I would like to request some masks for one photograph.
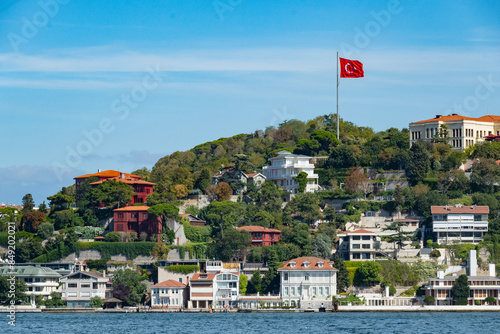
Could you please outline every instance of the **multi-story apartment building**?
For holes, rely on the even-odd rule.
[[[190,281],[190,297],[191,307],[195,309],[218,308],[236,307],[239,299],[239,274],[228,272],[222,272],[218,273],[195,273]]]
[[[0,267],[0,276],[15,276],[17,279],[25,282],[27,286],[26,294],[30,304],[35,305],[35,300],[37,296],[42,296],[43,300],[50,299],[50,295],[52,292],[56,292],[59,286],[58,282],[61,275],[52,269],[44,267],[23,265],[15,265],[12,271],[9,265],[4,265]]]
[[[251,241],[251,246],[259,247],[266,246],[270,246],[274,244],[279,242],[280,240],[281,231],[279,230],[267,228],[260,226],[243,226],[236,229],[243,231],[248,231],[251,235],[252,243]]]
[[[436,235],[438,244],[449,244],[455,241],[467,243],[478,243],[483,240],[483,236],[488,230],[488,222],[489,206],[470,206],[456,205],[454,206],[431,206],[431,211],[433,222],[433,231]]]
[[[282,267],[278,269],[280,276],[280,287],[282,299],[285,305],[292,306],[294,305],[303,309],[332,308],[332,296],[336,295],[337,285],[337,269],[332,266],[333,262],[315,257],[300,257],[289,261]]]
[[[375,260],[375,254],[376,236],[374,232],[363,229],[357,229],[359,230],[345,232],[338,234],[339,240],[337,250],[339,257],[348,261],[354,261]]]
[[[318,175],[314,173],[315,166],[310,162],[312,158],[307,156],[293,154],[288,151],[278,151],[275,157],[269,158],[271,165],[263,167],[263,173],[266,178],[284,190],[294,194],[298,193],[298,182],[293,179],[301,172],[306,172],[308,181],[306,187],[305,192],[315,192],[319,190]]]
[[[415,122],[409,123],[410,137],[410,146],[418,140],[431,141],[438,137],[445,137],[453,149],[462,151],[471,146],[479,142],[483,142],[485,137],[491,135],[500,135],[500,116],[487,115],[477,118],[466,117],[455,114],[452,114],[447,116],[437,115],[434,118]]]
[[[67,307],[89,307],[91,297],[100,296],[103,300],[106,296],[106,285],[110,278],[101,273],[96,271],[79,271],[63,277],[59,280],[62,284],[61,289],[62,295],[62,299],[67,301]]]

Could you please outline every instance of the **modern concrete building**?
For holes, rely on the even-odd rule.
[[[35,306],[35,300],[37,296],[42,296],[43,300],[50,299],[50,295],[52,292],[56,292],[59,286],[59,279],[61,275],[52,269],[38,266],[22,265],[17,265],[11,270],[10,266],[5,265],[0,267],[0,276],[15,276],[17,279],[25,282],[27,286],[26,294],[28,298],[28,302]]]
[[[489,206],[470,206],[456,205],[454,206],[432,206],[431,210],[433,222],[433,231],[436,235],[438,244],[450,244],[455,241],[466,243],[478,243],[483,240],[483,236],[488,230],[488,222]]]
[[[485,304],[485,299],[490,296],[494,297],[496,305],[500,305],[500,279],[496,277],[496,273],[495,264],[489,264],[489,269],[488,276],[477,276],[477,269],[476,250],[469,251],[468,282],[470,288],[470,292],[468,300],[468,305]],[[435,305],[453,305],[453,298],[452,289],[458,276],[445,276],[443,271],[438,271],[437,278],[429,279],[427,284],[424,288],[426,296],[432,296],[435,300]]]
[[[318,174],[313,173],[315,166],[311,161],[312,157],[301,155],[292,154],[291,152],[282,150],[276,153],[276,157],[268,158],[272,165],[263,167],[263,173],[266,178],[271,181],[284,190],[294,194],[298,193],[298,182],[293,179],[301,172],[306,172],[308,181],[306,187],[305,192],[315,192],[319,190],[318,180],[319,178]]]
[[[354,231],[349,231],[338,234],[339,239],[337,249],[338,256],[343,259],[349,261],[355,261],[374,260],[376,251],[375,247],[376,243],[376,236],[374,232],[363,229],[359,229]]]
[[[67,301],[67,307],[88,307],[92,297],[98,296],[104,299],[106,296],[106,285],[110,278],[97,271],[79,271],[63,277],[59,280],[62,284],[61,289],[62,295],[62,299]]]
[[[278,269],[280,276],[280,289],[283,302],[287,306],[296,306],[302,309],[332,308],[332,296],[336,295],[337,289],[337,269],[332,266],[333,262],[315,257],[300,257],[289,261],[282,267]]]
[[[409,123],[410,137],[410,148],[417,140],[432,141],[437,138],[446,138],[448,143],[455,150],[464,150],[468,147],[472,146],[479,142],[483,142],[485,137],[489,135],[500,135],[500,116],[488,115],[477,118],[462,116],[456,114],[452,114],[448,116],[438,115],[435,118]]]

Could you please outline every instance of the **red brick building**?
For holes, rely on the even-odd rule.
[[[260,226],[243,226],[236,229],[243,231],[248,231],[251,235],[252,242],[251,246],[261,247],[264,246],[270,246],[280,241],[280,237],[281,231],[279,230],[267,228]]]
[[[136,232],[139,238],[141,232],[146,232],[150,238],[152,234],[160,235],[163,231],[161,218],[150,214],[146,211],[150,208],[147,206],[130,206],[128,207],[121,208],[114,210],[114,232]]]
[[[133,205],[137,203],[145,203],[148,196],[153,193],[153,189],[154,183],[143,181],[141,176],[125,173],[113,170],[108,170],[103,172],[99,171],[98,173],[83,175],[75,178],[75,187],[77,191],[82,182],[86,179],[90,177],[97,177],[99,180],[90,184],[90,185],[94,187],[106,181],[110,180],[114,180],[120,182],[126,183],[132,187],[135,193],[131,198],[129,205]]]

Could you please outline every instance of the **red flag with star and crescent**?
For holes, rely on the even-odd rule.
[[[363,64],[360,62],[356,60],[351,60],[339,57],[340,63],[341,74],[340,77],[343,78],[355,78],[364,77]]]

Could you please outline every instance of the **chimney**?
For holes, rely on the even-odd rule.
[[[489,266],[489,276],[492,277],[496,277],[496,264],[492,263],[490,263]]]
[[[386,286],[385,289],[385,297],[388,298],[389,298],[390,294],[389,290],[390,290],[389,286]]]
[[[186,276],[186,285],[189,286],[189,276]]]
[[[98,169],[98,173],[102,172],[100,171],[102,170]]]
[[[437,278],[440,279],[444,279],[444,271],[440,270],[438,270],[437,273]]]
[[[106,277],[106,270],[103,270],[103,277]]]
[[[436,115],[436,117],[434,118],[438,119],[443,115]]]
[[[469,253],[469,276],[477,276],[477,263],[476,250],[470,250]]]
[[[125,174],[124,173],[120,173],[120,179],[124,179],[125,178]]]

